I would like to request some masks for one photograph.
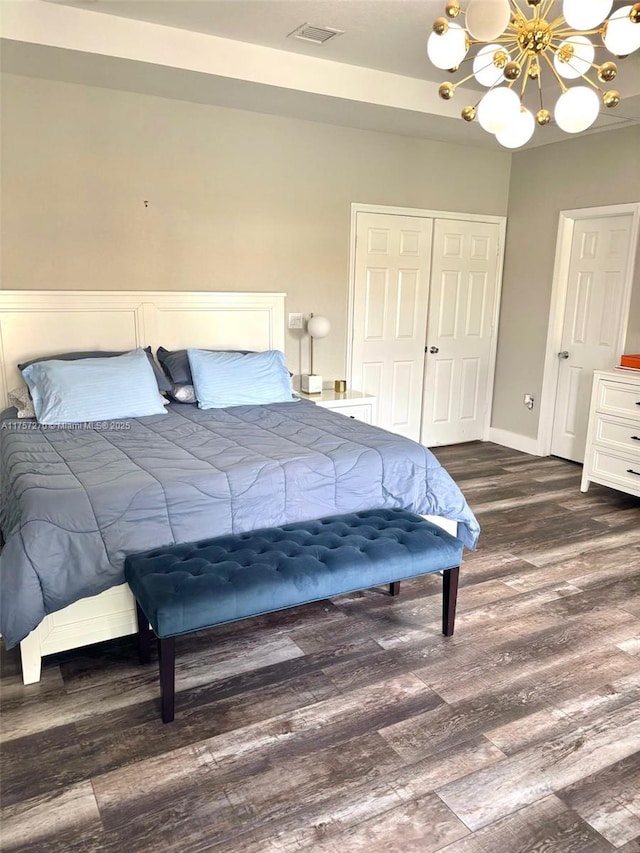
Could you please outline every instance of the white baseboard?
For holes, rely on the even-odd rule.
[[[539,450],[537,438],[533,438],[501,429],[490,427],[487,440],[491,442],[535,456],[542,456]]]

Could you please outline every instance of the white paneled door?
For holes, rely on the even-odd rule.
[[[492,385],[490,377],[494,312],[498,289],[500,242],[500,230],[498,224],[453,220],[435,220],[428,325],[421,442],[429,447],[483,439],[487,413],[491,403],[489,396]]]
[[[572,241],[562,339],[558,356],[559,369],[551,447],[551,454],[582,463],[584,457],[590,394],[594,370],[614,367],[618,355],[617,348],[623,319],[622,300],[630,253],[632,217],[626,215],[576,220]]]
[[[428,300],[433,220],[419,217],[358,212],[356,227],[356,263],[353,314],[352,387],[378,397],[378,425],[396,433],[418,440],[420,433],[426,322]]]

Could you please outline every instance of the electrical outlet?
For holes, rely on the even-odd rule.
[[[288,329],[303,329],[303,313],[289,313],[288,318]]]

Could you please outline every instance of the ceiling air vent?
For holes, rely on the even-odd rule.
[[[343,34],[344,31],[334,28],[313,26],[307,22],[288,34],[288,38],[293,38],[317,44],[323,44],[337,36]]]

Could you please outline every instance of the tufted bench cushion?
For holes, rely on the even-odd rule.
[[[398,592],[400,580],[459,567],[462,556],[462,542],[420,516],[401,509],[375,509],[243,533],[226,535],[194,543],[172,545],[128,556],[125,562],[125,575],[138,604],[140,635],[148,630],[148,622],[160,641],[197,630],[392,582],[392,593]],[[173,687],[164,684],[161,659],[161,684],[163,688],[163,717],[173,718]],[[452,633],[456,593],[453,589],[453,611],[448,601],[444,633]],[[165,668],[173,668],[173,649],[165,645],[165,658],[171,657]],[[165,687],[171,690],[170,709],[164,701]],[[149,658],[141,643],[141,658]]]

